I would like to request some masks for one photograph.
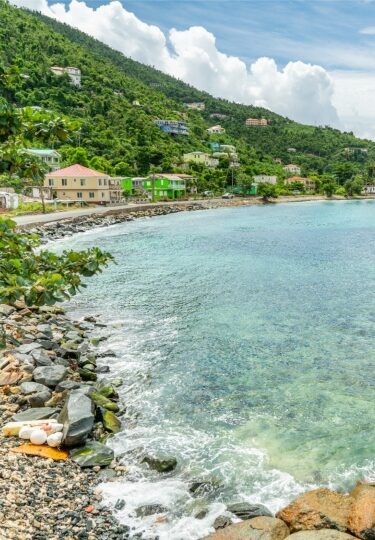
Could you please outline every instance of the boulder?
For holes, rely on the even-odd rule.
[[[272,513],[262,504],[253,504],[246,502],[238,502],[240,503],[235,503],[227,505],[227,510],[241,519],[246,520],[254,518],[260,516],[267,516],[272,517]]]
[[[102,379],[97,385],[96,389],[98,393],[102,395],[107,398],[119,398],[118,393],[115,388],[115,384],[105,379]]]
[[[144,517],[156,514],[159,514],[167,512],[168,510],[167,508],[159,504],[152,504],[148,505],[145,505],[137,508],[136,511],[136,517]]]
[[[52,395],[50,391],[47,389],[46,391],[38,392],[30,395],[28,398],[29,405],[32,407],[44,407],[49,400],[50,400]]]
[[[40,343],[34,343],[36,342],[33,343],[23,344],[18,347],[17,350],[19,353],[24,354],[28,354],[32,351],[38,348],[42,348],[41,347]]]
[[[83,381],[95,381],[97,380],[97,376],[93,371],[81,368],[79,368],[78,371]]]
[[[311,530],[301,531],[293,534],[287,537],[287,540],[355,540],[355,537],[349,534],[345,533],[332,529],[322,529],[320,530]]]
[[[113,450],[106,446],[96,441],[88,441],[84,447],[79,448],[75,449],[70,452],[70,458],[75,462],[82,467],[107,466],[111,463],[114,457]]]
[[[351,491],[350,495],[354,500],[350,512],[348,523],[349,530],[356,536],[365,540],[371,540],[375,539],[375,486],[362,482],[358,482],[354,489]]]
[[[98,405],[104,408],[113,412],[118,412],[119,410],[119,406],[115,403],[109,399],[102,395],[97,392],[93,392],[91,395],[91,399]]]
[[[102,417],[103,421],[103,425],[106,430],[111,432],[114,433],[118,433],[121,429],[121,422],[115,415],[112,411],[111,411],[105,410],[107,411],[103,411]]]
[[[47,407],[41,407],[39,408],[31,408],[16,414],[12,417],[14,421],[22,421],[41,420],[49,418],[57,412],[57,408]]]
[[[42,349],[36,349],[31,352],[31,355],[34,360],[36,365],[39,366],[48,366],[52,365],[52,362],[48,354]]]
[[[224,528],[232,524],[232,519],[228,516],[224,514],[220,515],[214,520],[213,526],[215,530],[219,530]]]
[[[81,385],[81,383],[76,381],[68,380],[64,380],[57,384],[56,389],[57,392],[64,392],[62,391],[67,390],[69,391],[78,389]]]
[[[67,369],[63,366],[55,365],[57,366],[44,366],[38,367],[33,371],[33,375],[34,381],[45,385],[51,388],[53,388],[66,377]]]
[[[283,509],[278,512],[276,516],[284,521],[290,528],[292,532],[304,530],[321,529],[335,529],[344,532],[348,529],[348,523],[349,515],[353,500],[351,496],[338,493],[325,488],[320,488],[315,490],[304,493]]]
[[[289,534],[289,530],[285,523],[279,519],[267,516],[261,516],[225,527],[206,537],[207,540],[284,540]]]
[[[0,314],[6,316],[6,317],[12,314],[12,313],[17,310],[13,307],[6,304],[0,304]]]
[[[20,389],[22,393],[23,394],[27,395],[39,392],[48,391],[48,387],[42,384],[34,382],[24,382],[20,384]]]
[[[177,462],[176,458],[167,456],[163,457],[150,456],[146,456],[142,459],[142,463],[146,463],[150,468],[159,472],[162,473],[170,472],[176,468]]]
[[[59,416],[59,422],[63,424],[63,442],[65,446],[70,447],[81,445],[85,442],[88,435],[92,430],[94,422],[93,405],[91,400],[83,394],[76,391],[73,391],[68,397],[62,410]]]

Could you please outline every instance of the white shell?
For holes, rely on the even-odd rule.
[[[61,432],[63,429],[63,424],[57,423],[50,425],[49,435],[59,432]]]
[[[47,444],[51,447],[56,447],[60,446],[63,437],[63,433],[61,432],[57,432],[52,434],[47,437]]]
[[[46,432],[40,429],[33,429],[30,435],[30,442],[37,445],[40,445],[45,443],[47,439],[47,435]]]
[[[19,435],[18,433],[19,438],[24,439],[29,439],[32,431],[34,429],[29,426],[23,426],[19,431]]]

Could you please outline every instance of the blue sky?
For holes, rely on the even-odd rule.
[[[303,123],[334,126],[375,140],[375,5],[375,0],[114,0],[10,0],[17,5],[37,9],[48,15],[78,28],[138,61],[158,68],[216,96],[243,103],[249,103],[265,107]]]
[[[270,56],[280,64],[298,60],[320,64],[329,69],[366,69],[366,65],[356,62],[352,57],[352,50],[360,52],[361,49],[375,50],[375,36],[362,34],[361,30],[375,24],[375,2],[367,0],[238,0],[147,0],[121,0],[122,4],[145,22],[156,25],[166,33],[173,27],[183,30],[191,26],[202,25],[216,36],[218,48],[227,54],[238,56],[249,64],[262,56]],[[94,8],[107,3],[107,0],[86,0],[86,4]],[[341,55],[335,54],[340,47],[342,51]],[[69,4],[71,0],[64,0],[65,5]]]

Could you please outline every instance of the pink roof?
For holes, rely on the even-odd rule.
[[[109,177],[109,175],[90,169],[79,164],[76,164],[71,166],[51,172],[51,173],[47,174],[48,177],[61,177],[59,176],[75,177],[82,176]]]

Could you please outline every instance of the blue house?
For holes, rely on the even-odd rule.
[[[189,135],[188,125],[184,122],[169,120],[161,120],[159,119],[154,121],[154,124],[158,126],[162,131],[169,134],[178,135]]]

